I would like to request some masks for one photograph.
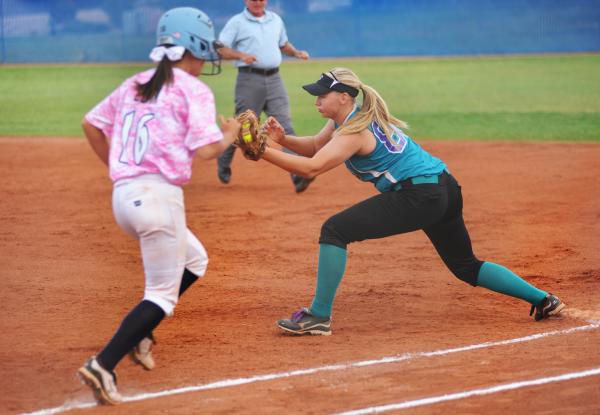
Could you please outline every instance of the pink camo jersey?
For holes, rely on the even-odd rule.
[[[130,178],[149,173],[160,173],[170,182],[177,185],[185,184],[191,177],[192,160],[196,149],[221,140],[224,136],[216,123],[216,113],[214,97],[209,87],[197,78],[178,68],[173,68],[173,84],[163,86],[157,99],[144,103],[136,99],[136,82],[144,83],[153,75],[154,69],[137,74],[125,81],[86,115],[86,120],[99,129],[110,139],[109,172],[113,182],[126,178]]]

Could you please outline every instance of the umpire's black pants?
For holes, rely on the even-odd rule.
[[[474,255],[469,235],[462,216],[463,201],[460,186],[450,174],[445,172],[440,175],[438,184],[408,184],[397,190],[379,194],[361,202],[331,217],[323,224],[319,242],[334,245],[345,249],[348,243],[370,239],[375,239],[422,229],[429,238],[446,265],[456,277],[472,285],[477,285],[477,276],[483,262],[477,259]]]

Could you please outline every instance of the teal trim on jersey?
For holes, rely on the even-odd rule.
[[[373,183],[380,192],[392,191],[397,183],[417,176],[422,177],[423,183],[429,183],[428,179],[441,173],[446,169],[446,165],[439,159],[434,157],[424,150],[412,139],[396,126],[390,125],[393,133],[389,140],[382,128],[373,121],[368,128],[375,137],[376,147],[371,153],[365,156],[355,155],[345,162],[346,167],[357,177],[361,180]],[[345,122],[353,117],[360,110],[356,106],[346,119]]]
[[[332,307],[336,292],[344,274],[345,270],[347,254],[346,250],[333,245],[325,244],[320,244],[316,292],[310,309],[313,314],[318,317],[331,317]]]
[[[534,305],[538,305],[547,295],[547,293],[535,287],[524,280],[505,267],[489,262],[484,262],[480,269],[477,282],[477,285],[487,288],[494,291],[524,300]]]

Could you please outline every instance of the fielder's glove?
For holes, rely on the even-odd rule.
[[[235,117],[241,125],[240,130],[234,144],[241,149],[245,158],[256,161],[260,159],[266,150],[268,136],[264,130],[259,126],[259,119],[252,110],[249,109]]]

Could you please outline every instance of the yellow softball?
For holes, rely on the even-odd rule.
[[[247,121],[242,124],[242,128],[243,132],[242,137],[245,142],[251,142],[253,139],[251,134],[249,131],[251,124],[251,123]]]

